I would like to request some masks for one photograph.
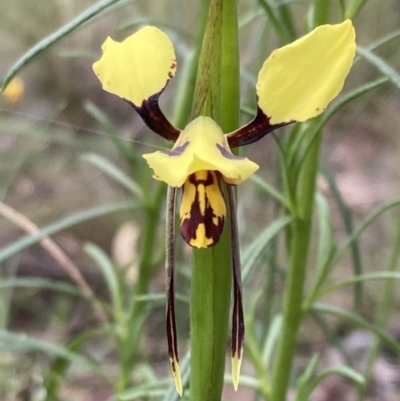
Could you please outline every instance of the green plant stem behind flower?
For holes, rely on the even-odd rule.
[[[292,193],[297,192],[295,199],[295,214],[293,214],[294,220],[290,227],[289,252],[290,256],[287,280],[285,285],[284,298],[282,330],[279,338],[277,356],[275,362],[272,381],[272,392],[271,401],[285,401],[290,378],[298,331],[302,317],[303,288],[305,280],[311,227],[315,185],[318,168],[318,163],[321,138],[320,133],[314,140],[302,167],[302,172],[297,188],[292,188]],[[315,119],[314,124],[319,123]]]
[[[230,241],[226,225],[218,245],[207,249],[194,249],[191,296],[191,358],[190,401],[219,401],[221,397],[225,367],[225,360],[231,293],[231,260]],[[239,67],[236,4],[235,0],[212,0],[205,31],[199,66],[194,103],[195,117],[199,114],[211,117],[227,132],[237,129],[239,118]]]

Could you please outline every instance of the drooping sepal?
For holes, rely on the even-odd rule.
[[[230,236],[231,236],[231,253],[233,284],[233,300],[232,323],[231,348],[232,379],[235,392],[237,389],[239,384],[241,364],[242,360],[245,331],[242,294],[241,266],[238,231],[236,213],[235,193],[232,187],[228,185],[227,188],[227,197],[229,208]]]
[[[179,395],[182,396],[183,391],[177,345],[177,336],[175,312],[175,299],[174,278],[175,256],[174,252],[175,248],[175,217],[176,189],[169,186],[167,194],[166,228],[166,261],[165,265],[166,275],[166,296],[167,300],[166,309],[166,328],[170,366],[172,375],[176,389]]]
[[[174,381],[175,387],[179,395],[182,396],[183,390],[179,361],[177,346],[176,326],[175,317],[174,300],[174,296],[169,295],[167,303],[167,318],[166,323],[168,343],[169,357],[170,366],[172,375]],[[172,285],[173,279],[171,283]]]
[[[232,377],[233,385],[236,392],[239,384],[240,372],[242,360],[244,337],[245,332],[242,299],[242,294],[241,289],[239,284],[238,286],[238,279],[236,275],[234,275],[234,282],[233,286],[234,300],[232,320],[232,328],[231,351]]]
[[[180,231],[183,239],[192,247],[201,248],[213,246],[218,242],[223,229],[226,213],[226,207],[224,197],[220,185],[220,179],[218,173],[214,171],[207,171],[203,170],[190,175],[187,179],[183,187],[180,215],[181,219]]]

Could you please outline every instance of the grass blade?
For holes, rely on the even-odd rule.
[[[142,190],[138,184],[124,172],[108,160],[102,156],[92,153],[82,155],[81,159],[92,164],[98,168],[114,180],[122,185],[127,189],[134,195],[141,199],[143,198],[143,194]]]
[[[384,331],[370,323],[357,314],[339,307],[334,306],[320,303],[317,303],[312,306],[312,310],[321,313],[333,315],[338,317],[343,320],[348,321],[358,327],[368,330],[380,338],[381,341],[389,346],[396,354],[400,355],[400,344],[393,338],[387,335]]]
[[[393,68],[384,60],[375,54],[371,51],[361,46],[357,46],[357,54],[361,56],[371,64],[375,66],[380,72],[390,79],[395,86],[400,89],[400,74]]]
[[[0,249],[0,263],[21,251],[39,242],[44,238],[86,221],[109,214],[137,208],[137,204],[130,201],[123,202],[120,202],[107,205],[97,206],[74,214],[61,219],[43,228],[37,233],[33,235],[27,235]]]
[[[86,366],[93,372],[100,376],[108,382],[110,380],[108,375],[103,372],[100,365],[94,361],[70,351],[66,348],[60,345],[47,341],[49,340],[44,341],[29,337],[24,334],[15,333],[5,330],[0,330],[0,351],[7,351],[27,353],[32,352],[41,352],[50,356],[57,357],[61,357],[70,361],[70,362]]]
[[[331,173],[326,163],[322,162],[321,170],[327,181],[331,192],[338,206],[339,212],[343,221],[346,233],[349,237],[353,230],[353,226],[352,215],[343,198],[337,185],[334,177]],[[358,242],[356,240],[351,243],[350,247],[353,269],[354,276],[361,275],[363,270]],[[354,295],[354,307],[360,312],[362,304],[362,298],[363,290],[362,281],[360,281],[355,284]]]
[[[252,268],[254,267],[256,262],[262,253],[266,248],[270,242],[279,232],[283,228],[293,221],[293,217],[289,216],[285,216],[275,221],[264,230],[261,234],[257,236],[256,240],[251,243],[248,247],[243,254],[242,273],[243,281],[245,281]]]
[[[112,6],[121,1],[122,0],[102,0],[87,9],[71,21],[62,27],[39,42],[30,49],[20,58],[13,65],[6,74],[1,86],[0,91],[3,91],[10,81],[23,69],[52,46],[60,41],[89,21]]]
[[[108,287],[117,318],[123,318],[123,305],[121,295],[121,290],[119,280],[117,274],[113,265],[111,261],[104,251],[94,244],[92,243],[86,243],[84,246],[84,251],[95,261],[97,265],[100,269],[103,275]]]

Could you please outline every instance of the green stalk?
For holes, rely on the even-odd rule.
[[[330,14],[332,2],[324,0],[315,0],[314,2],[313,21],[313,25],[312,29],[320,25],[327,24],[329,23]]]
[[[137,354],[138,346],[141,334],[142,326],[141,322],[145,311],[142,303],[136,301],[136,298],[147,293],[149,285],[153,272],[154,265],[153,256],[157,247],[156,237],[162,210],[161,206],[165,197],[166,190],[165,185],[157,183],[154,198],[145,205],[145,223],[142,238],[140,260],[139,265],[138,280],[135,286],[135,293],[132,302],[131,308],[124,331],[121,335],[119,350],[121,361],[121,370],[116,385],[117,391],[124,391],[130,383],[129,380],[134,364],[134,360]]]
[[[190,323],[191,327],[191,352],[190,401],[220,401],[224,382],[225,361],[231,294],[231,260],[230,241],[226,222],[224,231],[217,246],[206,249],[193,249],[193,262]],[[235,0],[211,0],[201,53],[194,102],[194,114],[210,116],[221,125],[222,129],[226,132],[237,128],[239,117],[239,79],[238,32]]]
[[[281,334],[279,338],[277,355],[274,367],[272,382],[273,383],[271,400],[276,401],[285,401],[291,373],[292,363],[295,351],[297,336],[302,317],[302,312],[303,292],[306,275],[306,271],[312,219],[312,213],[316,178],[318,170],[318,163],[321,135],[318,135],[311,148],[304,162],[303,169],[297,192],[296,204],[294,208],[297,212],[290,231],[291,235],[289,246],[290,255],[288,275],[284,293],[283,318]]]

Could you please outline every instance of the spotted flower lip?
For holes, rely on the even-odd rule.
[[[185,182],[188,176],[196,172],[204,170],[220,172],[224,181],[229,184],[237,185],[241,183],[251,176],[259,167],[257,164],[244,157],[234,155],[231,151],[226,138],[221,129],[211,118],[205,117],[198,117],[189,124],[180,134],[173,148],[168,151],[159,151],[152,153],[142,155],[146,160],[155,173],[155,178],[165,182],[174,187],[181,187]]]

